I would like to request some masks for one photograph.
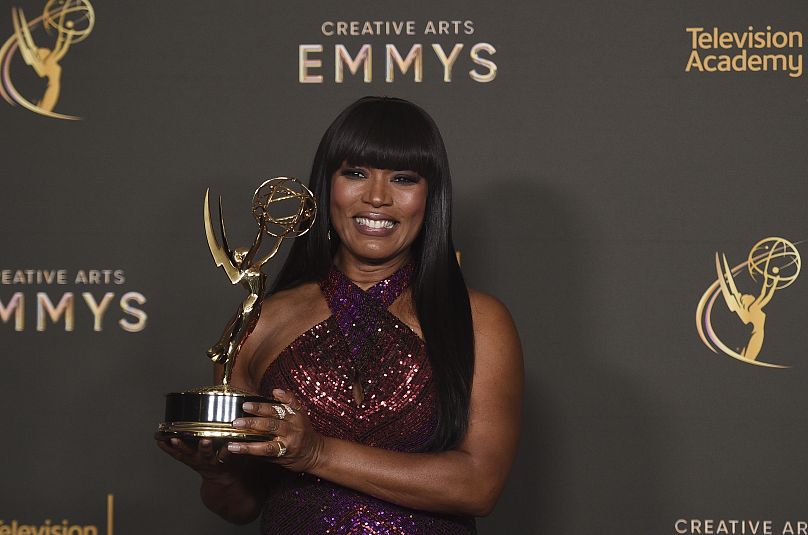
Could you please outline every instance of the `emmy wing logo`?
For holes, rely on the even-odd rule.
[[[715,353],[722,353],[748,364],[773,368],[786,368],[787,366],[766,362],[758,359],[764,345],[766,316],[764,310],[778,291],[788,287],[797,279],[801,266],[801,258],[794,244],[784,238],[770,237],[762,240],[753,246],[746,261],[730,267],[726,255],[715,253],[716,280],[704,293],[697,306],[696,319],[698,333],[703,343]],[[736,341],[734,350],[718,336],[713,325],[712,316],[716,307],[722,308],[722,303],[740,322],[751,327],[751,333],[746,340]],[[758,290],[752,293],[741,293],[736,284],[736,276],[746,271]]]
[[[47,117],[71,120],[76,120],[80,117],[54,112],[60,96],[62,67],[60,63],[74,44],[79,43],[89,36],[95,24],[95,14],[89,0],[49,0],[40,16],[28,22],[22,8],[12,7],[11,12],[14,34],[0,47],[0,94],[10,105],[19,105],[33,112]],[[40,98],[32,95],[27,98],[21,94],[13,82],[11,73],[24,69],[21,63],[13,60],[18,55],[35,74],[46,82],[46,86]]]

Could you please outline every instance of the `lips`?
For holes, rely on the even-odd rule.
[[[364,212],[356,215],[352,217],[356,228],[360,233],[373,236],[385,236],[393,233],[400,223],[384,214],[369,212]]]
[[[386,219],[372,219],[364,217],[355,217],[354,221],[359,225],[375,229],[387,229],[395,227],[396,222],[392,220]]]

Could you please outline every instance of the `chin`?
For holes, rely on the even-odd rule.
[[[369,252],[365,254],[358,254],[357,257],[366,262],[372,264],[381,264],[392,260],[398,257],[399,255],[395,253],[388,253],[373,251],[375,252]]]
[[[406,253],[402,250],[386,248],[364,247],[365,248],[349,249],[350,253],[357,258],[365,262],[374,264],[387,262],[400,257]]]

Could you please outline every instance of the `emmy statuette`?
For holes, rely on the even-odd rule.
[[[309,231],[316,215],[316,205],[312,193],[297,178],[277,177],[266,181],[255,191],[250,211],[258,224],[258,230],[250,248],[230,249],[227,240],[220,197],[218,202],[221,244],[217,241],[209,208],[209,192],[206,191],[204,203],[204,222],[208,245],[218,267],[223,267],[231,283],[240,283],[249,293],[228,323],[221,337],[206,353],[213,362],[224,364],[224,374],[221,384],[191,391],[169,393],[166,397],[165,421],[159,425],[156,438],[164,440],[174,437],[191,440],[205,438],[232,441],[269,441],[273,437],[262,432],[233,428],[231,422],[244,415],[242,405],[246,402],[274,402],[275,400],[234,388],[230,383],[233,368],[240,349],[258,321],[266,288],[267,277],[261,270],[264,264],[276,255],[284,238],[300,236]],[[264,234],[276,239],[266,256],[257,258]],[[271,210],[282,210],[288,215],[274,216]]]

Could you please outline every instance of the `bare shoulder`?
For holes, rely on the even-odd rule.
[[[508,366],[516,369],[521,368],[522,358],[522,351],[518,333],[512,317],[506,306],[498,299],[491,295],[471,289],[469,289],[469,295],[475,341],[475,358],[479,372],[490,366],[497,368]]]
[[[313,307],[320,297],[321,293],[318,283],[313,282],[305,283],[293,288],[277,292],[265,298],[262,304],[262,308],[260,321],[265,323],[269,321],[278,322],[287,317],[297,317]]]
[[[469,299],[475,333],[480,329],[484,332],[493,329],[507,327],[515,331],[515,328],[512,317],[505,304],[495,297],[489,294],[472,289],[469,289]]]

